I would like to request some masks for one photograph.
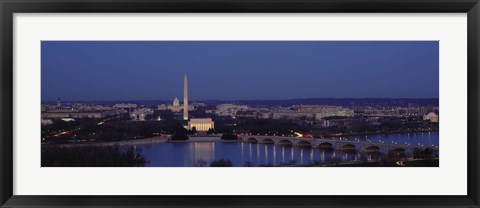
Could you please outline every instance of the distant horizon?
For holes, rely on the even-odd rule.
[[[299,98],[277,99],[238,99],[234,100],[216,99],[201,99],[189,100],[189,103],[203,101],[225,101],[229,102],[242,101],[277,101],[300,100],[323,99],[339,100],[354,99],[354,100],[367,99],[380,99],[403,100],[415,100],[436,99],[440,99],[435,97],[413,98],[403,98],[381,97],[366,97],[362,98],[346,97],[342,98],[322,97],[317,97],[313,98]],[[114,100],[65,100],[60,97],[60,101],[71,102],[124,102],[131,101],[129,102],[150,101],[154,101],[169,102],[174,101],[175,97],[171,99],[136,99]],[[55,102],[58,100],[56,99],[52,100],[42,100],[42,102]],[[182,97],[177,97],[181,103],[182,101]]]

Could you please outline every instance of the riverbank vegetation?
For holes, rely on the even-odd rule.
[[[222,140],[226,140],[233,141],[238,140],[238,136],[233,134],[225,133],[227,134],[223,134],[221,137]]]
[[[198,160],[195,165],[195,167],[233,167],[233,163],[229,160],[225,159],[219,159],[221,160],[217,160],[211,161],[209,164],[207,161],[203,160]]]
[[[175,134],[171,136],[171,140],[174,141],[187,141],[189,138],[187,134],[181,133],[175,133]]]
[[[57,145],[47,146],[43,145],[41,152],[41,166],[44,167],[141,167],[146,165],[146,160],[140,151],[136,151],[133,147],[123,149],[118,146],[96,147],[93,146],[89,147],[62,147]]]

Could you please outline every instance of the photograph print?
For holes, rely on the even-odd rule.
[[[41,41],[41,167],[272,167],[282,168],[305,167],[439,167],[439,41]]]

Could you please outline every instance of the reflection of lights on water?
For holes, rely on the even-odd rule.
[[[257,143],[257,161],[260,162],[260,144]]]
[[[291,152],[291,160],[294,160],[294,148],[292,145]]]
[[[276,162],[276,147],[274,144],[273,149],[273,162],[275,166],[276,164],[275,165]]]
[[[244,159],[244,144],[245,143],[241,142],[241,152],[242,164],[244,161],[243,162]]]
[[[309,150],[308,149],[298,148],[294,143],[290,149],[290,157],[285,158],[285,149],[289,146],[280,146],[282,150],[281,162],[284,163],[293,160],[298,162],[298,164],[304,164],[316,161],[318,159],[323,162],[326,161],[327,157],[334,159],[339,159],[346,161],[361,161],[363,158],[369,161],[378,160],[376,156],[368,154],[359,153],[357,152],[353,154],[337,151],[328,152],[325,155],[325,151],[319,149],[311,148],[309,152],[304,152]],[[396,145],[415,146],[415,143],[411,143],[405,140],[410,137],[408,135],[406,139],[403,135],[396,135],[392,137],[381,139],[376,136],[356,137],[358,138],[351,137],[347,138],[341,137],[336,139],[343,140],[357,141],[364,145],[368,145],[368,143],[376,143],[383,149],[388,148],[386,149],[394,148]],[[269,153],[270,150],[268,145],[257,143],[257,160],[259,161],[254,162],[253,157],[254,152],[252,146],[256,143],[249,143],[249,151],[250,161],[255,163],[264,162],[265,164],[272,163],[277,166],[276,149],[277,145],[272,145],[272,160],[270,160]],[[438,148],[438,144],[424,143],[417,139],[417,143],[419,147],[425,147]],[[245,143],[240,143],[242,156],[242,160],[248,161],[244,157],[244,148]],[[264,160],[261,159],[261,151],[264,151]],[[300,149],[298,155],[295,152],[296,149]],[[264,145],[264,150],[261,150],[260,145]],[[316,158],[317,151],[321,158]],[[340,154],[337,158],[336,152]]]
[[[249,143],[249,161],[252,162],[252,143]]]
[[[267,145],[264,145],[265,149],[264,147],[265,151],[264,149],[265,153],[265,163],[268,163],[268,149]]]
[[[304,151],[302,147],[300,150],[300,156],[301,164],[303,164],[303,151]],[[293,159],[292,158],[292,160],[293,160]]]
[[[311,148],[310,159],[310,161],[313,161],[314,159],[314,148]]]
[[[196,142],[189,148],[193,148],[194,149],[190,152],[193,152],[193,155],[190,156],[194,158],[190,161],[198,162],[196,161],[202,160],[208,162],[213,161],[215,158],[215,143],[213,142]]]
[[[432,142],[431,141],[431,132],[428,132],[428,143]],[[433,147],[433,144],[432,145]]]

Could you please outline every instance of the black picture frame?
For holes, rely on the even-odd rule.
[[[1,66],[0,115],[1,119],[0,132],[0,201],[1,207],[108,207],[116,206],[125,207],[262,207],[370,207],[375,206],[390,207],[479,207],[479,149],[479,105],[479,37],[480,4],[478,0],[340,0],[202,0],[83,0],[0,0],[1,18],[1,43],[0,60]],[[339,196],[85,196],[35,196],[13,195],[13,122],[14,118],[12,113],[14,108],[13,95],[13,13],[115,13],[117,12],[136,13],[150,13],[159,12],[174,13],[197,12],[210,12],[217,13],[221,12],[256,13],[260,12],[273,13],[314,13],[318,12],[343,13],[468,13],[468,155],[468,194],[464,196]]]

